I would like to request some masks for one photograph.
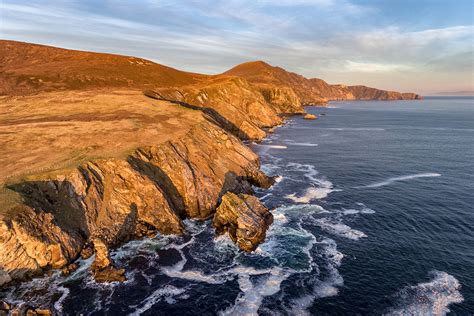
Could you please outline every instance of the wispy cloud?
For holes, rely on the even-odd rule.
[[[410,23],[393,20],[385,22],[384,13],[393,16],[399,13],[391,8],[384,8],[380,2],[364,1],[364,5],[350,0],[240,0],[215,1],[207,0],[184,0],[179,2],[168,0],[113,1],[23,0],[1,0],[0,4],[1,36],[5,38],[36,42],[72,48],[111,52],[144,57],[175,67],[193,71],[212,73],[221,72],[238,63],[254,59],[262,59],[301,73],[309,77],[320,76],[334,82],[339,81],[354,83],[379,84],[382,78],[393,78],[392,83],[402,74],[420,77],[420,73],[427,74],[434,71],[461,74],[460,80],[472,80],[460,70],[474,70],[468,59],[472,56],[474,37],[474,27],[471,20],[466,23],[454,22],[441,25],[427,21],[420,23],[424,17],[414,13]],[[404,78],[398,85],[414,84]],[[442,62],[444,67],[435,67]]]

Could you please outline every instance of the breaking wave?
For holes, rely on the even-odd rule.
[[[350,239],[354,240],[358,240],[361,238],[368,237],[365,233],[358,230],[353,229],[349,226],[340,222],[341,221],[335,221],[331,219],[325,218],[314,220],[315,224],[325,231],[332,234]]]
[[[445,272],[435,271],[430,273],[432,278],[431,282],[421,283],[415,286],[410,286],[402,289],[396,296],[395,306],[385,315],[404,315],[429,315],[438,316],[445,315],[450,311],[448,307],[450,304],[463,302],[464,299],[460,292],[461,286],[460,282],[454,277]]]
[[[324,198],[328,196],[328,194],[332,192],[332,184],[331,186],[324,188],[325,187],[320,188],[312,187],[308,188],[302,196],[296,196],[296,192],[285,196],[286,198],[291,200],[296,203],[302,203],[306,204],[316,199],[320,199]]]

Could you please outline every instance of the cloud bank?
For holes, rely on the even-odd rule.
[[[421,1],[420,7],[413,7],[413,15],[407,14],[406,7],[399,7],[404,1],[383,4],[379,1],[317,0],[294,0],[272,1],[268,0],[186,1],[147,0],[133,1],[75,1],[71,0],[19,1],[3,0],[0,4],[0,25],[2,38],[33,42],[71,48],[132,55],[146,58],[184,70],[208,73],[220,73],[239,63],[251,60],[264,60],[310,77],[319,77],[333,83],[365,84],[387,89],[422,92],[457,90],[474,90],[473,76],[474,68],[474,31],[472,10],[469,14],[469,1],[458,1],[441,7]],[[451,12],[450,19],[443,10]],[[416,12],[423,9],[423,14]]]

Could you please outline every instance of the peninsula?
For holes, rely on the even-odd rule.
[[[218,75],[205,75],[181,71],[140,58],[70,50],[20,42],[1,40],[0,46],[0,190],[0,285],[38,275],[49,269],[63,269],[65,274],[74,269],[74,262],[79,256],[86,257],[97,254],[92,268],[97,281],[124,281],[124,271],[115,267],[108,255],[108,249],[133,239],[156,234],[184,234],[183,219],[212,219],[217,233],[227,233],[243,251],[252,251],[265,237],[265,231],[272,221],[272,215],[252,194],[252,186],[267,188],[274,182],[260,170],[258,156],[244,144],[245,140],[259,141],[265,137],[269,128],[282,124],[286,115],[305,113],[304,106],[312,105],[325,106],[329,100],[401,100],[422,98],[416,94],[380,90],[363,86],[331,85],[320,79],[310,79],[260,61],[244,63]]]

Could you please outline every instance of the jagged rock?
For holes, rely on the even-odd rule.
[[[64,276],[68,276],[69,275],[73,272],[79,267],[77,263],[72,263],[68,265],[61,270],[61,274]]]
[[[98,238],[92,240],[94,246],[95,254],[95,259],[91,267],[91,271],[93,272],[95,280],[98,282],[113,282],[115,281],[122,282],[126,280],[125,275],[125,269],[118,269],[113,266],[113,263],[109,256],[109,251],[107,246],[104,241]]]
[[[82,250],[81,250],[80,254],[81,258],[85,260],[86,259],[90,258],[94,253],[94,249],[92,245],[90,244],[86,244]]]
[[[209,217],[215,210],[221,195],[228,190],[245,191],[244,187],[246,182],[261,186],[268,186],[269,179],[259,169],[259,157],[234,136],[211,124],[205,124],[194,127],[184,138],[158,146],[142,148],[134,155],[134,160],[142,161],[137,167],[142,173],[147,174],[151,177],[156,179],[167,193],[170,203],[178,214],[185,217],[205,219]]]
[[[304,117],[303,118],[307,120],[313,120],[317,119],[317,116],[313,114],[307,113],[309,114],[304,115]]]
[[[222,202],[217,209],[213,219],[213,225],[216,229],[216,234],[221,234],[228,232],[232,240],[243,250],[249,252],[255,250],[258,245],[265,239],[267,229],[273,221],[273,216],[265,206],[255,197],[250,195],[242,194],[237,195],[228,191],[222,198]]]
[[[112,266],[110,266],[100,270],[94,271],[94,277],[96,281],[97,282],[101,283],[108,282],[122,282],[126,281],[125,273],[125,269],[119,269]]]
[[[26,316],[51,316],[52,314],[52,312],[48,309],[28,309],[26,313]]]

